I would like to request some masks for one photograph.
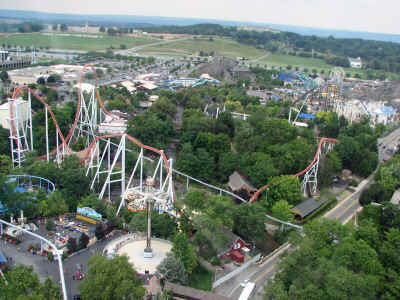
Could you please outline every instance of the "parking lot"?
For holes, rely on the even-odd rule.
[[[27,250],[32,244],[40,247],[40,243],[37,239],[25,234],[22,237],[23,241],[17,245],[11,244],[5,241],[0,240],[0,246],[1,250],[7,258],[11,258],[11,265],[20,264],[33,266],[34,270],[39,276],[42,281],[48,277],[53,279],[56,283],[60,285],[60,280],[58,262],[56,261],[50,262],[46,256],[37,255],[33,254]],[[93,254],[102,252],[105,246],[111,240],[102,240],[72,256],[65,259],[63,263],[64,273],[67,288],[67,292],[70,299],[74,295],[79,293],[77,288],[79,281],[73,279],[79,266],[84,274],[87,270],[86,263]],[[37,233],[43,236],[47,235],[47,231],[44,224],[40,224]],[[68,231],[69,233],[80,236],[80,234],[76,232],[72,232]],[[120,235],[118,234],[113,237],[117,237]]]

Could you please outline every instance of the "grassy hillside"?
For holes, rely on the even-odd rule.
[[[77,33],[65,34],[27,33],[25,34],[11,34],[6,36],[2,36],[0,40],[1,44],[12,45],[16,45],[26,47],[49,47],[53,49],[81,50],[86,51],[94,50],[99,51],[104,50],[112,46],[115,48],[119,49],[121,44],[125,44],[128,48],[141,45],[159,41],[157,39],[146,37],[112,36],[102,35],[90,35],[91,37],[85,37],[89,34],[81,34],[84,36],[78,36],[81,35]]]
[[[199,38],[187,40],[161,45],[147,47],[139,51],[139,53],[150,55],[160,55],[181,56],[193,54],[198,54],[202,51],[207,53],[214,52],[217,56],[238,57],[256,58],[265,55],[267,52],[248,45],[241,44],[235,41],[225,38],[215,38],[211,39],[207,38]]]
[[[254,65],[259,64],[261,67],[266,65],[268,69],[269,68],[273,67],[278,70],[281,66],[284,71],[288,65],[292,66],[292,71],[297,67],[302,69],[307,68],[308,72],[312,72],[313,69],[315,69],[319,72],[323,69],[327,75],[335,66],[327,64],[324,60],[312,58],[308,58],[296,56],[292,56],[283,54],[271,54],[261,59]],[[357,73],[361,75],[365,75],[365,69],[360,69],[344,68],[344,71],[352,76]]]

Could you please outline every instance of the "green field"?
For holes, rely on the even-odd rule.
[[[260,60],[253,64],[254,65],[258,64],[264,67],[265,65],[269,68],[273,67],[278,70],[281,66],[285,70],[288,65],[292,66],[292,71],[297,67],[302,69],[307,68],[308,72],[312,72],[313,69],[315,69],[319,72],[324,69],[325,74],[330,74],[329,73],[335,66],[325,63],[322,59],[308,58],[296,56],[292,56],[283,54],[271,54],[266,57]],[[360,69],[344,68],[344,71],[352,76],[357,73],[362,76],[366,74],[364,69]]]
[[[212,41],[207,38],[200,38],[174,42],[167,44],[147,47],[139,51],[139,53],[150,55],[182,56],[193,54],[197,54],[201,51],[208,53],[213,51],[217,56],[238,57],[246,57],[252,59],[265,55],[267,52],[263,50],[257,49],[254,47],[242,44],[232,40],[224,38],[220,38],[214,37]]]
[[[332,68],[332,66],[327,64],[322,60],[320,59],[306,58],[297,56],[293,56],[281,54],[271,54],[257,62],[261,65],[265,64],[269,67],[275,66],[275,68],[279,68],[281,66],[285,68],[286,66],[291,65],[293,69],[296,67],[307,68],[310,70],[315,69],[319,70],[323,69],[327,70]]]
[[[49,47],[53,49],[78,50],[87,51],[99,51],[104,50],[112,46],[117,49],[119,49],[121,44],[125,45],[129,48],[159,41],[158,39],[146,37],[115,36],[82,34],[92,36],[94,37],[79,37],[78,34],[73,33],[69,34],[60,34],[50,35],[42,33],[30,33],[26,34],[11,34],[7,36],[0,36],[0,44],[3,44],[15,46],[30,47],[32,46],[37,47]]]

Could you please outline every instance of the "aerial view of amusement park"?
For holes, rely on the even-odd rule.
[[[281,3],[253,0],[243,3],[204,0],[200,3],[178,0],[173,4],[161,1],[150,4],[121,0],[111,4],[103,0],[82,2],[16,0],[12,3],[0,3],[0,299],[65,300],[180,299],[200,300],[373,299],[400,299],[400,125],[400,32],[395,32],[397,2],[389,0],[385,12],[374,2],[337,0],[334,4],[288,0]]]

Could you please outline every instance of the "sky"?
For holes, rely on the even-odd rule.
[[[149,1],[127,0],[12,0],[0,0],[0,9],[32,10],[59,13],[94,14],[113,14],[200,18],[267,23],[303,26],[311,27],[400,34],[400,20],[399,16],[400,6],[400,0],[155,0]]]

